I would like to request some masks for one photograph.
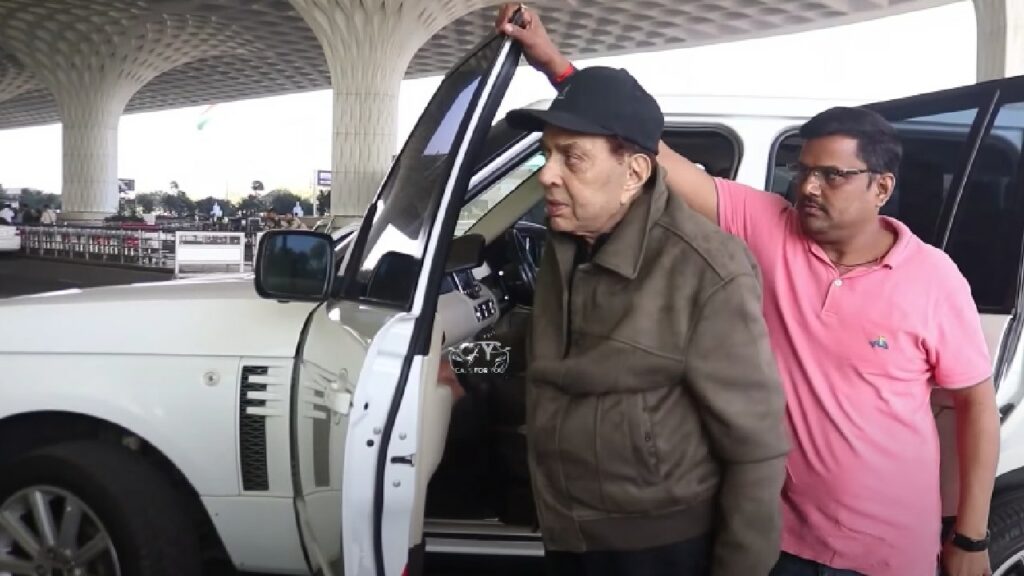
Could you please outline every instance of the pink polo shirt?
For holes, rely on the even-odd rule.
[[[762,269],[765,319],[786,392],[788,422],[793,442],[783,493],[783,551],[837,568],[854,570],[872,576],[934,576],[940,545],[939,444],[929,399],[933,385],[951,389],[972,386],[991,376],[991,362],[968,283],[947,255],[919,239],[899,220],[885,219],[898,236],[894,246],[878,265],[857,269],[841,277],[819,246],[801,234],[797,211],[783,198],[730,181],[718,179],[719,219],[722,228],[746,241]]]

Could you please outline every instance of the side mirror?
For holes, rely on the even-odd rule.
[[[458,271],[477,268],[483,264],[484,260],[485,238],[479,234],[468,234],[456,238],[451,242],[449,254],[444,269],[445,274]]]
[[[284,301],[321,302],[329,297],[334,274],[332,237],[326,234],[302,230],[278,230],[265,233],[259,244],[255,267],[256,292],[263,298]]]

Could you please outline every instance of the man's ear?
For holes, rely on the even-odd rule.
[[[625,204],[632,200],[636,195],[640,193],[653,172],[654,168],[650,157],[644,154],[631,154],[628,158],[626,163],[627,173],[626,182],[623,188],[623,194],[621,198],[621,204]]]
[[[896,178],[894,174],[888,172],[877,176],[876,205],[880,209],[888,202],[892,195],[895,188]]]

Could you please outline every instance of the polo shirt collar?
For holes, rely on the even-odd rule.
[[[882,220],[884,226],[890,229],[896,236],[895,242],[888,252],[880,260],[879,265],[891,269],[901,264],[905,259],[914,233],[904,224],[897,219],[886,216],[879,216]],[[827,263],[831,262],[819,245],[801,231],[810,251],[817,257]]]
[[[913,236],[913,232],[904,224],[897,219],[886,216],[881,216],[883,223],[887,226],[895,233],[896,237],[895,243],[881,260],[881,264],[891,269],[903,262],[910,251],[909,248],[912,242]]]

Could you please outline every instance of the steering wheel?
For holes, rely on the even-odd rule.
[[[528,306],[532,304],[536,281],[536,276],[540,261],[546,229],[542,226],[528,222],[518,222],[504,233],[504,239],[507,249],[508,263],[503,269],[503,276],[506,287],[511,297],[518,303]]]

